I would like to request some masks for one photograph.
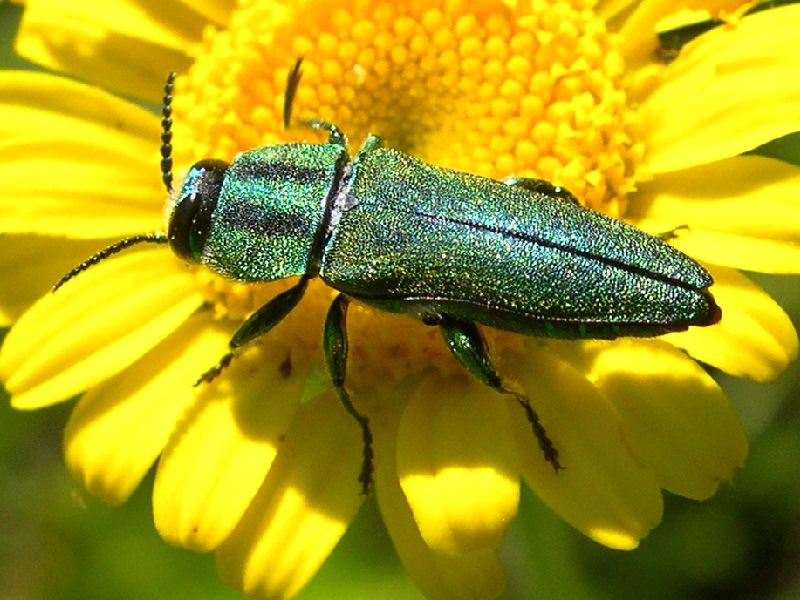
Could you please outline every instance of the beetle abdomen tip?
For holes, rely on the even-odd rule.
[[[708,290],[703,290],[701,293],[707,302],[708,308],[704,316],[692,325],[700,326],[709,326],[718,323],[722,317],[722,311],[713,295]]]

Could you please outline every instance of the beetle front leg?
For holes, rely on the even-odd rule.
[[[308,277],[302,277],[297,285],[279,294],[251,315],[239,328],[234,334],[229,343],[230,351],[223,356],[221,360],[207,371],[195,382],[195,387],[203,382],[208,383],[217,377],[231,362],[237,349],[271,330],[276,325],[294,309],[304,295],[308,282]]]
[[[485,384],[499,392],[513,396],[524,410],[546,460],[551,464],[556,472],[563,468],[558,459],[558,452],[553,443],[548,436],[529,400],[526,395],[513,391],[504,385],[491,360],[485,340],[476,325],[470,321],[458,319],[448,315],[442,315],[438,323],[444,339],[453,355],[468,371]]]
[[[284,95],[284,100],[283,121],[285,129],[289,129],[292,125],[292,114],[294,101],[302,74],[301,67],[304,59],[301,57],[296,60],[295,64],[288,74]],[[340,145],[346,149],[347,143],[346,137],[336,125],[319,119],[308,119],[299,122],[299,125],[313,129],[327,131],[329,135],[328,143]]]
[[[344,386],[346,374],[346,366],[348,350],[348,344],[346,330],[346,314],[350,299],[340,293],[334,300],[327,314],[324,330],[324,337],[323,346],[329,373],[336,391],[342,404],[347,411],[358,423],[362,430],[363,448],[363,461],[359,480],[362,485],[362,494],[367,495],[372,482],[373,462],[373,439],[369,424],[368,418],[360,414],[354,407]]]

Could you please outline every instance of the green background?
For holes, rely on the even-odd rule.
[[[752,443],[746,467],[737,474],[734,485],[723,485],[717,495],[703,504],[667,495],[663,523],[633,552],[612,551],[594,543],[564,524],[530,492],[524,489],[520,514],[512,526],[501,554],[509,572],[508,599],[787,599],[800,597],[800,367],[796,362],[775,384],[757,384],[720,375],[718,379],[740,413]],[[4,393],[0,408],[0,600],[189,599],[233,599],[242,597],[219,582],[211,555],[199,555],[167,545],[154,533],[150,500],[151,477],[123,507],[111,508],[82,491],[67,474],[61,454],[61,437],[72,403],[28,413],[13,411]],[[380,520],[374,500],[369,500],[325,566],[304,592],[302,598],[421,598],[405,575]],[[775,297],[800,327],[800,277],[752,277]],[[11,47],[21,7],[0,3],[0,67],[31,68],[14,54]],[[790,136],[769,145],[763,152],[800,164],[799,136]]]

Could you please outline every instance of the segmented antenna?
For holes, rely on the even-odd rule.
[[[301,68],[303,57],[299,57],[287,78],[287,82],[284,97],[284,104],[283,119],[285,129],[289,129],[291,124],[291,118],[293,102],[298,88],[300,79],[302,75]]]
[[[53,287],[51,291],[55,292],[68,281],[76,276],[109,257],[119,252],[132,246],[143,243],[168,244],[168,236],[162,233],[149,233],[136,235],[121,240],[99,251],[75,267],[70,271],[61,277]]]
[[[147,233],[134,235],[123,239],[101,250],[82,262],[60,278],[52,288],[52,292],[56,291],[67,282],[86,270],[113,255],[132,246],[144,243],[169,244],[168,236],[163,233]],[[171,194],[173,190],[172,157],[172,109],[171,105],[176,73],[170,72],[166,81],[162,109],[161,132],[161,166],[162,180],[168,193]]]
[[[160,166],[162,175],[162,180],[168,193],[171,194],[173,190],[172,157],[172,108],[171,106],[176,74],[174,71],[169,73],[164,89],[164,93],[162,109],[162,118],[161,125],[162,129],[161,138],[162,143],[161,148],[161,154],[162,158]]]

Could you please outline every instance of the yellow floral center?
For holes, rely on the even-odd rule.
[[[282,125],[283,96],[287,73],[298,57],[304,57],[302,78],[294,107],[295,119],[319,118],[336,124],[349,137],[352,156],[369,132],[382,136],[385,145],[438,165],[499,179],[513,175],[543,178],[568,188],[587,206],[619,217],[644,148],[633,133],[635,124],[622,83],[624,65],[604,22],[594,12],[590,0],[513,2],[456,0],[394,1],[291,2],[241,1],[228,29],[207,31],[192,69],[178,81],[175,103],[176,163],[185,166],[205,156],[231,160],[238,151],[289,140],[325,141],[324,135],[308,130],[284,131]],[[360,319],[358,307],[349,327],[355,360],[366,359],[374,381],[396,382],[411,371],[442,363],[438,356],[447,352],[434,328],[410,325],[406,318],[373,314]],[[286,283],[257,286],[230,283],[205,273],[198,275],[219,315],[240,319],[275,295]],[[283,334],[319,348],[324,311],[334,292],[315,284],[299,307],[280,328]],[[315,318],[320,327],[308,325]]]

